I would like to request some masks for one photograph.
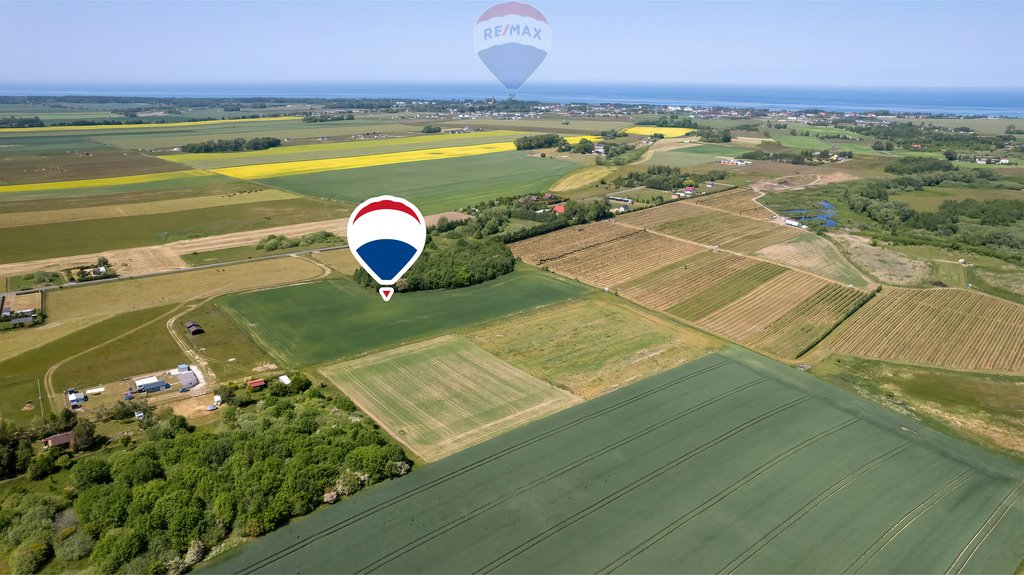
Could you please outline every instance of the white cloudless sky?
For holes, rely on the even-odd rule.
[[[530,2],[545,14],[552,27],[552,52],[530,80],[539,83],[752,84],[846,86],[1024,87],[1024,65],[1020,42],[1024,21],[1024,1],[937,1],[702,1],[666,2],[612,1],[536,1]],[[0,83],[57,84],[396,83],[488,82],[492,77],[473,51],[472,28],[480,14],[494,2],[96,2],[0,1]]]

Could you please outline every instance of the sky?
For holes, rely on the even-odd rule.
[[[612,2],[531,0],[551,24],[552,51],[529,80],[534,83],[803,85],[893,87],[1024,87],[1024,61],[1019,54],[1024,1],[815,1]],[[474,51],[472,29],[479,15],[494,2],[98,2],[87,0],[68,2],[0,0],[0,84],[66,85],[70,84],[419,83],[468,83],[493,81]]]

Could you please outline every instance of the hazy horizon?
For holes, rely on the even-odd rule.
[[[1024,81],[1024,61],[1009,56],[1017,51],[1017,27],[1024,18],[1024,2],[747,2],[564,2],[532,1],[551,23],[551,53],[526,84],[603,84],[897,88],[1019,88]],[[40,25],[11,26],[0,39],[0,49],[20,56],[0,61],[0,80],[5,84],[65,85],[72,84],[286,84],[481,83],[493,80],[473,49],[472,28],[480,14],[495,2],[282,2],[85,2],[0,2],[0,19]]]

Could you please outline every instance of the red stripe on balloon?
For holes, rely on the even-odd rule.
[[[411,207],[405,204],[390,200],[381,200],[367,205],[352,218],[353,223],[366,214],[374,211],[387,209],[401,211],[411,216],[419,222],[420,218]]]
[[[486,10],[477,21],[479,23],[492,18],[513,15],[528,17],[547,23],[546,19],[542,13],[531,5],[523,3],[511,1],[495,5]]]

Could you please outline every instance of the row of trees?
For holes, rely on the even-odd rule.
[[[202,559],[208,551],[231,535],[258,536],[279,526],[292,517],[308,513],[326,501],[334,501],[374,483],[409,472],[411,464],[401,448],[386,437],[369,418],[358,412],[348,398],[329,399],[302,377],[292,377],[294,390],[262,392],[260,400],[243,409],[233,387],[217,390],[227,401],[219,429],[197,431],[183,418],[165,409],[145,422],[145,441],[136,444],[129,439],[123,452],[105,450],[72,463],[69,478],[74,489],[58,490],[55,495],[18,491],[0,502],[0,535],[11,551],[7,563],[15,573],[36,573],[55,557],[64,561],[88,560],[87,571],[101,573],[181,573]]]
[[[952,129],[938,126],[908,122],[894,122],[884,125],[853,125],[846,129],[883,141],[883,146],[896,146],[908,148],[916,144],[923,147],[960,151],[969,150],[989,150],[1001,148],[1016,141],[1013,134],[989,135],[978,134],[968,128],[964,130]],[[893,149],[887,147],[874,149]]]
[[[561,136],[557,134],[540,134],[536,135],[530,135],[517,138],[514,143],[517,150],[525,150],[547,148],[559,148],[567,144],[566,140]]]
[[[402,292],[460,288],[481,283],[514,271],[515,259],[508,247],[498,240],[460,237],[454,240],[435,238],[432,234],[428,239],[428,243],[418,260],[395,285],[396,291]],[[355,274],[356,281],[365,286],[375,288],[377,283],[360,267]]]
[[[295,247],[304,247],[326,245],[336,245],[343,244],[345,240],[332,232],[322,230],[304,235],[298,238],[291,238],[285,235],[276,235],[272,234],[260,240],[256,245],[256,249],[262,250],[270,252],[280,249],[289,249]]]
[[[724,179],[729,174],[725,171],[715,170],[700,173],[696,172],[685,172],[676,167],[661,165],[653,165],[643,172],[631,172],[624,177],[620,176],[613,180],[614,185],[618,187],[646,187],[666,191],[676,190],[685,187],[694,186],[706,181],[714,181]]]
[[[306,123],[319,123],[323,122],[346,121],[354,120],[355,116],[351,113],[345,113],[343,114],[309,114],[303,115],[302,121]]]
[[[766,160],[776,161],[781,163],[800,164],[814,163],[821,161],[828,161],[833,154],[839,158],[849,159],[854,157],[853,151],[835,151],[827,150],[806,150],[783,152],[767,152],[760,150],[754,150],[741,154],[739,157],[743,159]]]
[[[41,127],[46,126],[38,116],[30,117],[16,117],[12,115],[11,116],[0,118],[0,128],[26,128]]]
[[[181,151],[187,153],[207,153],[261,150],[279,146],[281,143],[281,139],[274,137],[258,137],[249,139],[242,138],[210,140],[196,143],[191,143],[181,146]]]
[[[692,117],[687,116],[681,117],[675,113],[670,115],[663,115],[654,120],[646,120],[638,121],[637,125],[653,126],[660,127],[691,128],[701,128],[701,126],[694,121]]]

